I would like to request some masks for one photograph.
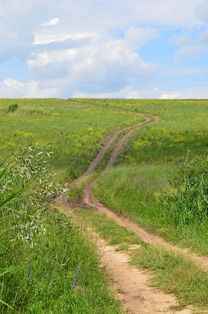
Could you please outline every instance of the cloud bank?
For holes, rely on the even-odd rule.
[[[1,19],[0,37],[1,41],[0,54],[0,70],[3,68],[0,85],[0,97],[112,97],[135,98],[203,98],[208,97],[206,90],[208,68],[206,64],[208,49],[208,8],[206,0],[177,0],[173,1],[161,0],[130,0],[116,1],[104,0],[99,2],[94,0],[81,0],[77,1],[67,0],[47,0],[43,1],[37,0],[6,0],[0,4]],[[20,64],[25,64],[25,73],[18,71]],[[5,71],[7,64],[11,71]],[[14,65],[12,74],[11,68],[10,64]]]

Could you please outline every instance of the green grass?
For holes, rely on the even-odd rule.
[[[106,107],[123,108],[123,110],[131,110],[135,112],[145,112],[151,114],[160,116],[160,121],[148,126],[135,131],[134,135],[125,146],[116,163],[118,167],[110,170],[103,173],[94,190],[97,196],[109,206],[150,230],[159,234],[175,244],[185,247],[190,247],[195,251],[203,254],[208,255],[208,247],[207,220],[189,225],[183,224],[178,226],[166,221],[168,220],[163,216],[167,214],[161,206],[161,199],[169,182],[174,175],[174,172],[189,150],[194,155],[207,156],[208,148],[207,143],[208,121],[208,100],[112,100],[106,101],[93,100]]]
[[[167,240],[182,247],[188,247],[197,252],[208,256],[208,246],[207,241],[208,237],[207,228],[207,219],[201,222],[185,225],[187,224],[174,225],[168,218],[168,205],[165,209],[162,201],[165,190],[172,190],[168,182],[168,181],[172,176],[176,167],[157,165],[144,165],[142,166],[128,166],[118,167],[105,171],[98,179],[94,188],[94,192],[97,197],[106,203],[109,207],[118,212],[152,232],[157,233]]]
[[[112,292],[109,290],[105,274],[99,267],[99,260],[95,249],[83,236],[75,226],[69,220],[66,216],[50,211],[43,213],[46,218],[43,226],[46,230],[45,234],[36,238],[36,245],[32,248],[22,245],[21,241],[17,241],[9,245],[9,237],[6,233],[1,240],[1,253],[4,258],[1,257],[1,271],[7,267],[14,267],[12,271],[7,273],[1,277],[1,299],[21,313],[100,313],[121,313],[119,305],[115,300]],[[6,306],[0,305],[0,313],[12,313]],[[80,271],[77,276],[77,282],[72,289],[74,279],[76,276],[78,267],[80,267]],[[31,262],[30,270],[30,274],[28,279],[28,263]],[[10,223],[15,223],[14,217]]]
[[[80,198],[83,194],[84,190],[90,182],[91,182],[95,179],[97,175],[96,173],[92,173],[92,174],[78,178],[78,180],[74,182],[73,183],[69,188],[68,195],[68,199],[70,202],[75,201],[79,201],[79,196]]]
[[[205,309],[208,309],[208,274],[199,268],[191,261],[179,254],[168,252],[161,248],[156,248],[150,245],[146,244],[137,236],[133,232],[129,232],[125,227],[118,226],[112,219],[107,218],[104,214],[88,210],[77,212],[76,213],[85,225],[90,226],[103,238],[111,245],[119,245],[118,250],[125,250],[125,252],[129,254],[132,264],[140,269],[143,269],[151,273],[151,277],[150,284],[155,287],[167,293],[174,293],[178,300],[181,308],[191,305]],[[130,249],[132,244],[138,244],[139,248]]]
[[[194,155],[206,156],[208,151],[207,139],[208,127],[208,100],[155,100],[67,99],[0,99],[0,152],[2,160],[12,155],[15,150],[22,145],[38,143],[53,153],[50,163],[50,168],[58,173],[53,181],[71,181],[84,173],[106,139],[114,131],[136,123],[144,118],[133,113],[144,113],[161,116],[160,121],[135,131],[134,135],[125,146],[116,162],[117,167],[104,172],[98,180],[94,190],[97,196],[115,210],[121,212],[130,219],[150,230],[157,233],[177,245],[188,247],[208,256],[208,244],[207,221],[176,225],[168,221],[161,203],[165,191],[172,193],[170,183],[179,164],[189,150]],[[47,231],[45,235],[38,234],[35,242],[39,244],[32,249],[16,236],[22,234],[21,228],[30,230],[31,217],[14,211],[19,209],[18,205],[14,205],[12,213],[6,212],[2,217],[5,226],[0,235],[1,239],[0,274],[9,269],[0,279],[3,284],[0,298],[23,313],[42,313],[47,312],[58,313],[61,307],[62,312],[95,313],[102,311],[106,303],[106,313],[119,313],[120,309],[118,304],[107,287],[106,278],[99,269],[99,262],[95,250],[69,219],[56,213],[44,209],[41,220]],[[163,288],[175,292],[183,304],[191,302],[206,306],[207,277],[192,265],[176,256],[172,260],[164,253],[142,246],[141,250],[143,259],[135,257],[139,266],[151,269],[165,280],[155,278],[155,284]],[[90,224],[96,226],[98,232],[112,244],[117,244],[122,248],[127,248],[131,244],[143,244],[131,233],[127,232],[125,228],[116,226],[99,213],[79,213]],[[90,177],[77,182],[68,195],[75,201],[82,193]],[[69,295],[68,288],[76,273],[80,263],[87,274],[80,273],[77,288]],[[57,286],[49,284],[49,280],[42,281],[47,266],[50,274],[56,267],[57,275]],[[29,258],[34,276],[33,285],[28,289],[25,278]],[[104,167],[109,156],[110,150],[95,172],[100,173]],[[174,272],[182,276],[174,289]],[[33,206],[30,210],[32,216],[36,217],[37,209]],[[184,271],[175,266],[181,261]],[[191,276],[188,267],[194,273],[192,280],[188,280]],[[163,259],[165,264],[161,264]]]
[[[94,103],[109,109],[116,108],[124,110],[129,110],[133,112],[145,113],[160,116],[161,120],[147,127],[138,130],[135,137],[127,143],[126,147],[118,160],[117,164],[135,164],[133,165],[144,163],[177,163],[186,154],[187,150],[191,150],[195,153],[204,154],[206,155],[208,151],[207,141],[208,123],[208,100],[152,100],[92,100]]]
[[[87,168],[90,162],[96,155],[99,149],[105,140],[105,138],[115,130],[126,126],[135,124],[137,121],[142,120],[142,117],[118,108],[109,109],[102,106],[95,106],[90,102],[55,99],[16,99],[12,100],[6,99],[0,99],[0,125],[1,129],[0,138],[0,152],[1,156],[7,156],[15,151],[17,147],[23,144],[34,144],[37,142],[41,145],[48,147],[53,151],[53,157],[51,161],[51,167],[58,172],[57,179],[64,181],[69,181],[81,175]],[[14,112],[8,112],[8,109],[11,104],[17,104],[19,108]]]
[[[181,306],[186,306],[190,305],[205,308],[203,309],[208,309],[208,274],[197,267],[194,263],[178,254],[170,253],[161,248],[155,248],[147,245],[131,252],[132,260],[132,264],[138,267],[151,272],[152,276],[151,282],[153,286],[158,288],[167,293],[173,293],[180,302]]]
[[[108,206],[114,210],[119,212],[138,223],[155,231],[157,230],[157,226],[163,224],[163,214],[160,210],[160,206],[162,194],[168,183],[168,178],[171,174],[173,170],[171,167],[154,165],[132,166],[117,167],[105,171],[98,179],[94,188],[95,195],[102,200],[107,203]]]
[[[0,169],[0,217],[1,221],[0,242],[0,313],[90,313],[122,313],[119,302],[115,301],[114,295],[108,285],[107,276],[104,271],[100,269],[99,259],[95,248],[80,229],[73,224],[71,218],[53,210],[48,206],[55,191],[62,191],[59,187],[54,188],[46,166],[47,164],[43,153],[31,148],[14,157],[10,163]]]
[[[113,245],[130,244],[141,244],[142,241],[132,232],[128,230],[124,227],[115,224],[113,220],[106,217],[106,215],[101,213],[89,210],[84,210],[77,212],[77,214],[84,222],[93,227],[95,231],[100,233],[101,237],[107,240],[108,240],[109,244]]]

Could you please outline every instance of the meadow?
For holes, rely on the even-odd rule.
[[[133,101],[127,104],[121,103],[122,108],[126,106],[132,110],[136,111],[151,113],[160,116],[160,121],[156,124],[148,126],[136,132],[134,137],[129,141],[122,153],[117,160],[117,166],[111,170],[108,170],[101,175],[94,190],[95,194],[112,208],[121,212],[129,218],[145,227],[145,228],[162,236],[169,241],[183,247],[189,247],[197,252],[208,255],[207,236],[207,214],[200,220],[192,220],[187,223],[175,223],[174,219],[170,219],[170,211],[171,206],[170,196],[179,189],[179,185],[176,187],[174,182],[179,165],[186,159],[188,153],[193,160],[195,156],[199,155],[206,161],[208,149],[207,135],[208,129],[208,115],[207,117],[208,104],[208,100],[147,100],[145,101]],[[203,190],[204,188],[203,197],[207,197],[207,179],[205,179]],[[204,162],[202,173],[206,177],[207,162]],[[169,202],[164,204],[164,194]],[[183,173],[178,173],[178,177],[185,177]],[[195,196],[193,193],[192,198],[197,197],[197,191],[195,188]],[[184,204],[180,204],[181,210],[185,206],[185,199]],[[206,212],[207,204],[202,208]]]
[[[107,136],[120,127],[131,125],[142,119],[142,116],[135,116],[132,112],[127,112],[119,108],[110,110],[108,108],[97,106],[90,102],[81,101],[52,99],[45,100],[37,99],[38,100],[16,99],[11,100],[5,99],[0,99],[0,124],[1,128],[0,137],[0,150],[1,158],[7,157],[13,153],[19,145],[33,145],[37,143],[48,148],[53,154],[51,160],[52,169],[58,172],[59,179],[64,176],[63,181],[69,182],[83,173],[87,168],[90,162],[95,156]],[[13,104],[18,104],[15,111],[9,111],[9,106]]]
[[[93,243],[71,217],[57,211],[50,203],[56,194],[64,193],[69,196],[69,201],[76,203],[86,186],[99,174],[93,190],[95,195],[117,213],[121,213],[130,220],[159,235],[170,242],[208,256],[207,234],[208,212],[208,161],[207,157],[208,147],[208,100],[126,100],[104,99],[0,99],[0,156],[1,164],[0,179],[1,239],[0,276],[1,285],[0,306],[0,313],[61,313],[91,313],[122,313],[121,303],[116,300],[108,282],[108,276],[99,265],[99,258]],[[118,226],[100,214],[85,210],[75,214],[96,231],[112,245],[120,245],[120,250],[126,250],[129,244],[141,245],[140,249],[131,254],[132,263],[141,269],[147,269],[154,272],[154,285],[164,291],[175,293],[183,305],[191,303],[208,307],[206,290],[208,279],[196,266],[180,257],[146,245],[131,232]],[[143,121],[145,114],[159,116],[160,120],[135,131],[123,148],[113,168],[104,170],[112,150],[107,152],[102,161],[92,174],[79,180],[69,190],[66,185],[83,174],[109,136],[116,131]],[[180,272],[180,281],[175,286],[175,279]],[[195,283],[199,281],[200,289]]]

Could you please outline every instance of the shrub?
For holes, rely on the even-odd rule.
[[[7,109],[7,113],[12,113],[18,110],[18,106],[19,108],[18,104],[10,104]]]

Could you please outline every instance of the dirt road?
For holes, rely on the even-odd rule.
[[[191,308],[180,311],[174,311],[169,308],[178,304],[178,302],[173,295],[163,293],[149,286],[149,276],[143,272],[140,271],[128,263],[128,256],[124,253],[116,252],[115,248],[106,244],[105,241],[96,234],[97,246],[101,257],[102,263],[109,273],[114,287],[123,303],[126,310],[136,314],[143,314],[148,313],[152,314],[157,313],[192,313]],[[138,225],[119,215],[114,212],[93,196],[92,189],[95,181],[88,185],[84,193],[83,198],[84,202],[88,208],[92,208],[105,214],[112,219],[119,225],[123,226],[132,231],[137,235],[145,242],[155,246],[161,246],[167,250],[179,252],[188,257],[204,270],[208,270],[208,258],[200,256],[191,252],[187,249],[177,247],[167,242],[160,237],[145,230]],[[125,132],[121,139],[116,143],[114,147],[108,162],[106,168],[112,167],[115,163],[117,158],[126,142],[129,140],[136,128],[137,129],[158,121],[160,117],[145,116],[145,121],[139,123],[131,127],[129,127],[117,132],[110,137],[105,145],[101,149],[96,157],[90,165],[84,176],[88,175],[93,172],[103,159],[105,154],[112,146],[119,134]]]

